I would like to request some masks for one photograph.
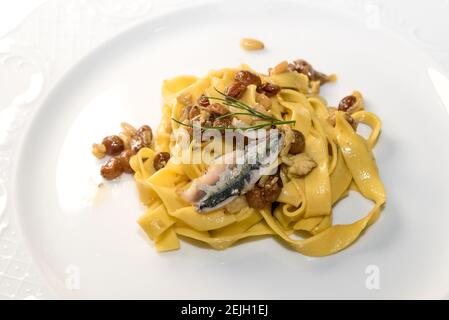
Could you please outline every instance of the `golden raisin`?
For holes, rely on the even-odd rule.
[[[145,147],[149,147],[151,146],[152,138],[152,131],[150,127],[146,125],[142,126],[142,128],[141,126],[131,138],[130,145],[133,152],[136,153],[141,149]]]
[[[305,148],[305,138],[303,134],[299,131],[294,129],[292,130],[293,134],[293,139],[291,143],[289,153],[292,154],[298,154],[304,152]]]
[[[282,182],[279,177],[280,176],[274,175],[276,176],[270,176],[263,188],[263,195],[266,202],[270,203],[275,202],[281,193],[282,189]]]
[[[223,118],[215,119],[213,123],[213,127],[223,127],[227,128],[232,126],[232,118],[230,117],[225,117]]]
[[[132,173],[134,172],[130,165],[130,159],[134,154],[135,153],[131,150],[129,149],[121,152],[119,156],[117,158],[119,161],[122,168],[125,173]]]
[[[246,85],[243,84],[243,83],[236,81],[235,81],[226,89],[225,93],[226,95],[236,99],[238,99],[242,96],[246,89]]]
[[[242,71],[237,72],[234,78],[234,80],[243,84],[246,86],[250,85],[254,85],[258,86],[261,84],[261,80],[259,76],[249,71],[245,70],[240,70]]]
[[[195,118],[200,115],[200,108],[197,106],[192,106],[190,110],[188,116],[189,120],[191,120]]]
[[[357,101],[356,97],[352,95],[351,95],[344,97],[340,102],[338,106],[338,110],[341,111],[347,112],[348,110],[354,106]]]
[[[197,100],[199,106],[205,107],[209,106],[210,102],[208,98],[204,95],[202,95],[198,98],[198,102]]]
[[[118,177],[123,173],[123,169],[118,158],[111,158],[101,167],[101,171],[100,172],[103,177],[108,180],[112,180]]]
[[[108,155],[116,155],[123,151],[124,149],[124,143],[122,139],[119,136],[115,135],[110,135],[112,136],[108,136],[103,139],[102,143],[105,147],[105,153]]]
[[[268,203],[267,202],[264,197],[264,195],[263,188],[256,186],[255,187],[246,193],[245,195],[249,206],[256,209],[262,209],[266,207]]]
[[[320,72],[315,70],[310,63],[302,59],[298,59],[293,62],[293,64],[289,64],[289,67],[290,71],[293,67],[293,70],[303,74],[307,76],[310,80],[316,81],[320,81],[322,83],[328,82],[329,80],[328,76],[323,73]]]
[[[219,103],[213,103],[208,107],[208,111],[209,111],[214,115],[220,116],[225,115],[230,113],[228,108],[225,106]]]
[[[153,161],[153,166],[156,171],[161,169],[165,167],[170,158],[170,154],[166,152],[161,152],[156,155]]]
[[[274,96],[280,91],[280,87],[277,85],[269,83],[265,83],[257,87],[257,92],[262,93],[269,97],[273,97]]]

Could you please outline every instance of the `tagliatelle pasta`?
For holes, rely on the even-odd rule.
[[[303,62],[297,62],[284,70],[267,75],[259,74],[244,64],[236,69],[223,69],[211,72],[203,78],[181,76],[164,82],[162,89],[164,102],[162,119],[152,146],[141,148],[130,160],[140,198],[148,209],[137,222],[153,241],[158,252],[180,248],[179,236],[203,242],[215,249],[225,249],[245,238],[260,236],[276,236],[304,255],[313,256],[324,256],[340,251],[354,242],[364,229],[376,220],[386,200],[386,195],[372,152],[380,133],[381,122],[377,116],[364,110],[363,97],[356,91],[337,108],[329,107],[324,99],[316,93],[320,85],[332,79],[314,70]],[[209,141],[195,141],[195,119],[202,133],[212,131],[220,134],[219,146],[225,146],[224,132],[228,130],[250,135],[252,129],[278,128],[277,136],[270,136],[267,149],[275,150],[275,161],[258,160],[257,164],[265,168],[276,162],[270,175],[256,173],[254,165],[216,165],[217,155],[209,163],[203,159],[187,162],[180,161],[181,154],[187,152],[190,158],[207,149]],[[363,218],[348,225],[333,225],[332,208],[338,201],[346,196],[352,183],[360,194],[373,202],[373,209]],[[172,158],[158,171],[153,165],[160,152],[169,152]],[[355,127],[358,122],[368,125],[372,130],[367,140],[357,133]],[[231,145],[231,152],[219,151],[221,158],[231,155],[235,158],[239,157]],[[187,144],[181,144],[177,131],[181,131],[190,138]],[[300,231],[308,236],[301,240],[293,240],[292,234]],[[247,145],[245,153],[254,154],[254,149]],[[302,145],[294,145],[302,137]]]

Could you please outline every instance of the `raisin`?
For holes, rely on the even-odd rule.
[[[292,130],[293,134],[293,139],[291,143],[289,153],[292,154],[298,154],[304,152],[305,148],[305,138],[303,134],[299,131],[294,129]]]
[[[261,85],[261,80],[259,76],[249,71],[245,70],[240,70],[242,71],[237,72],[234,78],[234,80],[243,84],[246,86],[250,85],[254,85],[258,86]]]
[[[161,169],[165,167],[170,158],[170,154],[166,152],[161,152],[156,155],[153,161],[153,166],[156,171]]]
[[[242,96],[246,89],[246,85],[242,84],[244,83],[239,82],[235,81],[237,82],[234,82],[226,89],[225,94],[230,97],[237,99],[238,99]]]
[[[112,180],[118,177],[123,173],[123,169],[118,158],[111,158],[101,167],[101,171],[100,172],[103,177],[108,180]]]
[[[119,136],[115,135],[110,135],[112,136],[108,136],[103,139],[102,143],[105,147],[105,153],[108,155],[116,155],[123,151],[124,149],[124,142]]]
[[[134,154],[135,153],[131,150],[129,149],[121,152],[119,156],[116,158],[118,159],[123,170],[123,172],[128,173],[132,173],[134,172],[129,163],[130,159]]]
[[[352,95],[350,95],[345,97],[340,101],[340,102],[338,106],[338,110],[341,111],[347,112],[354,106],[357,101],[356,97]]]
[[[257,92],[262,93],[269,97],[273,97],[274,96],[280,91],[280,87],[277,85],[269,83],[265,83],[257,87]]]

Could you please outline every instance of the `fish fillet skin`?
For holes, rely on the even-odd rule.
[[[181,194],[183,198],[193,204],[198,212],[204,213],[219,209],[234,200],[237,196],[242,195],[253,188],[262,175],[267,174],[278,166],[271,166],[277,159],[284,141],[283,135],[280,132],[275,135],[270,135],[270,138],[265,145],[255,145],[248,147],[243,155],[246,158],[237,158],[235,151],[218,159],[218,163],[210,166],[206,174],[194,180],[189,188]]]

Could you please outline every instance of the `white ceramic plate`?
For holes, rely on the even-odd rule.
[[[145,21],[137,26],[128,29],[88,55],[61,79],[39,106],[29,124],[16,157],[12,201],[26,243],[47,282],[60,298],[238,298],[302,299],[307,298],[442,298],[449,292],[449,169],[449,117],[437,89],[448,85],[443,69],[413,45],[385,28],[371,28],[365,23],[339,11],[319,8],[308,3],[241,1],[236,3],[220,2],[183,8]],[[180,74],[203,75],[210,69],[247,63],[262,71],[284,59],[291,60],[300,57],[305,58],[320,70],[338,73],[337,84],[326,85],[322,93],[332,105],[356,88],[366,96],[367,109],[378,114],[383,121],[383,132],[375,153],[388,194],[388,202],[380,219],[352,246],[337,255],[321,258],[309,258],[291,251],[273,238],[248,241],[224,251],[216,251],[183,241],[181,250],[158,255],[135,221],[144,209],[139,203],[132,179],[127,176],[98,190],[100,164],[90,154],[91,143],[119,130],[119,122],[125,121],[138,125],[147,123],[156,129],[160,116],[160,88],[163,80]],[[335,218],[337,222],[350,222],[366,213],[371,205],[351,196],[339,206]],[[239,39],[246,36],[262,39],[268,48],[263,52],[247,53],[238,48]]]

